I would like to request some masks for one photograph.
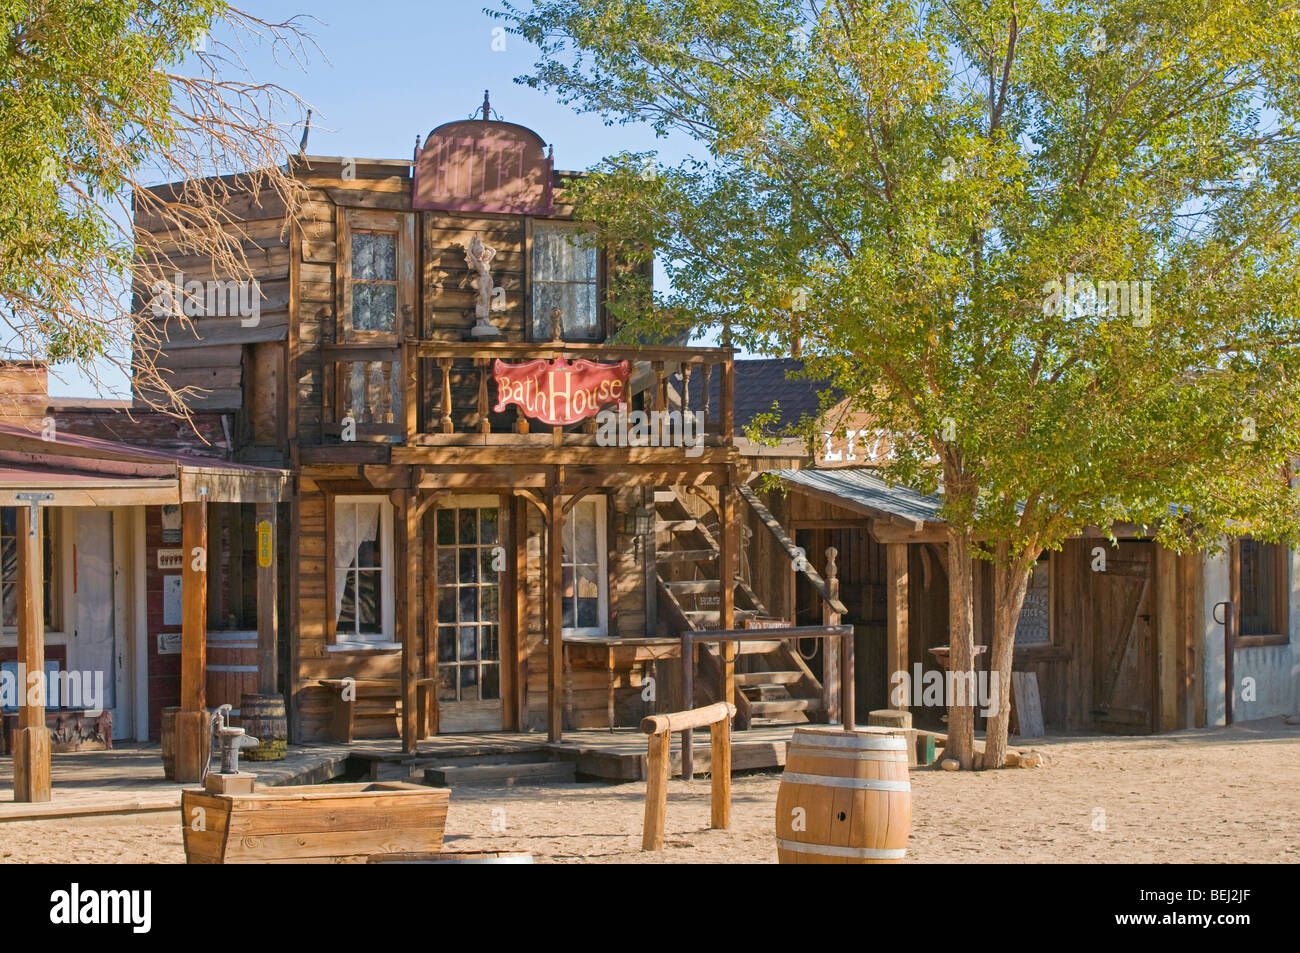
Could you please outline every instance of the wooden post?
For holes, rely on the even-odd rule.
[[[563,509],[560,482],[555,477],[552,481],[549,505],[548,536],[547,542],[546,607],[548,650],[548,740],[552,742],[560,741],[563,730],[563,690],[564,654],[562,633],[563,593],[562,546]]]
[[[730,829],[731,819],[730,790],[731,786],[731,734],[729,718],[723,718],[711,724],[711,827],[715,829]]]
[[[828,723],[832,724],[842,720],[841,704],[842,678],[841,656],[842,638],[829,638],[822,641],[823,659],[822,681],[823,685],[823,703]],[[827,559],[825,578],[830,596],[837,600],[839,596],[839,582],[837,576],[836,547],[829,547],[824,551]],[[822,599],[822,625],[838,625],[841,619],[827,600]]]
[[[681,633],[681,644],[682,674],[681,678],[682,696],[681,704],[687,709],[694,708],[694,690],[695,644],[689,628]],[[693,738],[690,727],[682,731],[681,744],[681,777],[689,782],[693,777]]]
[[[736,511],[733,491],[730,480],[719,488],[719,506],[718,513],[720,525],[719,556],[719,627],[724,630],[734,630],[734,600],[738,558]],[[724,641],[719,646],[722,682],[720,689],[720,701],[735,704],[735,674],[736,642]],[[683,704],[693,708],[694,699],[686,699]]]
[[[906,672],[909,657],[908,632],[908,543],[887,543],[886,548],[886,585],[887,619],[886,660],[887,678],[891,685],[896,673]],[[908,711],[908,699],[904,698],[899,704],[895,704],[891,694],[889,707]]]
[[[649,488],[649,504],[645,500],[645,491],[643,491],[641,506],[649,508],[651,515],[651,528],[649,533],[641,537],[643,560],[645,599],[645,629],[644,633],[647,638],[653,638],[657,633],[658,586],[657,559],[657,532],[658,514],[654,499],[654,487]]]
[[[520,639],[519,626],[515,617],[516,603],[514,593],[519,581],[515,574],[516,539],[518,534],[513,495],[501,493],[498,504],[498,540],[505,556],[500,575],[498,592],[500,672],[500,695],[503,707],[503,729],[514,731],[520,730],[518,696],[515,689],[517,648]]]
[[[256,536],[257,572],[258,690],[261,695],[275,695],[278,687],[277,648],[278,607],[277,596],[277,503],[257,503],[257,532]]]
[[[644,818],[642,851],[662,851],[663,844],[670,751],[671,732],[660,732],[649,736],[646,769],[647,785]]]
[[[418,521],[418,491],[413,489],[397,491],[398,500],[397,553],[397,566],[395,618],[398,638],[401,643],[402,698],[401,731],[403,750],[407,753],[414,753],[419,739],[416,690],[419,677],[420,649],[417,622],[417,547],[419,542]]]
[[[205,694],[206,672],[207,571],[210,554],[207,549],[208,526],[208,503],[205,498],[192,502],[182,502],[182,642],[180,710],[176,722],[176,780],[187,783],[200,782],[205,775],[210,749],[210,729]]]
[[[515,653],[511,660],[516,669],[516,692],[519,723],[517,729],[522,729],[528,717],[528,650],[529,616],[526,586],[527,582],[528,503],[520,497],[515,497],[512,505],[515,517],[513,592],[507,597],[514,601],[514,620],[516,628]]]
[[[44,616],[42,519],[38,505],[34,504],[17,508],[17,558],[18,610],[17,655],[20,676],[15,686],[19,710],[18,727],[13,734],[14,801],[19,802],[45,802],[51,799],[50,733],[45,721]]]

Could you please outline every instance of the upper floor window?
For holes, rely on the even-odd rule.
[[[351,329],[357,331],[392,333],[396,330],[397,300],[396,233],[373,231],[353,231],[351,253]]]
[[[598,293],[599,275],[599,250],[588,238],[580,236],[570,225],[537,221],[533,224],[531,257],[532,317],[531,338],[536,341],[552,340],[554,333],[552,314],[559,311],[565,341],[598,341],[602,339]]]
[[[415,265],[414,216],[390,211],[344,208],[337,222],[336,245],[338,250],[337,317],[337,342],[395,346],[404,337],[414,333]]]

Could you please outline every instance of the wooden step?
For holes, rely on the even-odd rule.
[[[684,519],[680,520],[663,520],[656,523],[656,530],[678,533],[692,532],[699,528],[699,524],[697,520],[693,519]]]
[[[480,783],[502,783],[511,784],[517,781],[539,781],[574,780],[575,763],[571,761],[536,761],[489,764],[444,766],[433,768],[427,768],[424,772],[424,783],[437,787],[453,787],[459,784]]]
[[[675,550],[657,551],[655,557],[657,562],[693,562],[713,560],[718,557],[718,551],[710,549],[701,550]]]
[[[795,671],[768,671],[764,672],[735,673],[735,681],[738,686],[755,686],[769,684],[781,684],[786,685],[798,683],[803,677],[802,673]]]
[[[752,701],[774,701],[793,698],[787,685],[776,683],[766,683],[762,684],[742,686],[741,691]]]
[[[697,594],[704,593],[717,593],[719,589],[719,580],[713,579],[670,581],[666,582],[667,587],[676,594],[693,593]]]
[[[751,714],[755,717],[770,717],[777,714],[797,712],[814,712],[822,710],[822,700],[818,698],[792,698],[788,699],[750,702]]]
[[[707,623],[716,627],[720,619],[720,614],[718,610],[689,610],[684,613],[687,619],[698,628],[701,623]],[[756,618],[757,610],[749,610],[735,609],[733,619],[737,622],[747,619]]]
[[[654,492],[654,503],[665,503],[676,502],[678,498],[675,492],[671,490],[662,490],[656,489]]]

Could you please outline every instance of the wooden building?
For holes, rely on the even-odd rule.
[[[1171,553],[1134,526],[1116,525],[1117,547],[1099,532],[1068,540],[1060,552],[1043,554],[1033,575],[1017,630],[1012,672],[1034,673],[1047,731],[1145,733],[1222,724],[1230,711],[1236,720],[1274,716],[1300,709],[1300,673],[1294,631],[1300,606],[1300,579],[1295,570],[1295,553],[1275,544],[1235,539],[1222,556]],[[813,400],[796,361],[737,361],[735,386],[749,397],[737,401],[738,428],[778,404],[788,427],[822,407],[814,440],[795,435],[772,446],[739,443],[750,472],[776,472],[783,489],[762,494],[801,549],[816,554],[833,545],[838,551],[840,596],[855,627],[858,715],[889,705],[893,674],[941,669],[937,654],[948,642],[947,538],[939,513],[941,500],[884,483],[871,468],[888,453],[866,418],[851,413],[837,394]],[[762,550],[750,556],[763,594],[796,622],[817,616],[815,600],[797,583],[787,600],[774,593],[790,580],[779,560],[769,565]],[[976,560],[975,645],[992,646],[992,579],[988,565]],[[942,707],[911,706],[917,726],[942,728]],[[1227,649],[1222,621],[1226,600],[1234,604],[1235,636]],[[1231,661],[1231,703],[1225,703],[1225,657]],[[980,654],[976,666],[987,669],[987,655]]]
[[[439,732],[543,729],[554,740],[566,729],[626,725],[679,703],[680,630],[777,622],[748,584],[722,585],[726,567],[740,566],[740,460],[735,443],[731,349],[618,344],[605,297],[612,277],[626,267],[579,233],[563,200],[565,178],[534,131],[483,117],[434,128],[410,161],[299,155],[288,166],[306,190],[293,214],[269,194],[232,199],[261,291],[256,319],[231,314],[162,315],[168,340],[161,359],[176,383],[204,388],[192,409],[228,419],[232,460],[286,468],[296,481],[287,513],[285,662],[279,686],[289,700],[291,736],[296,741],[402,736],[407,748]],[[746,644],[738,675],[732,648],[701,649],[700,697],[739,696],[743,721],[825,714],[821,684],[782,640]],[[699,381],[697,398],[673,381]],[[195,262],[195,275],[207,280],[211,266]]]

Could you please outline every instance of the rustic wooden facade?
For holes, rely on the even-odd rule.
[[[180,383],[205,388],[192,407],[234,420],[233,458],[286,467],[297,481],[288,516],[286,662],[280,687],[289,700],[291,738],[302,741],[402,735],[407,747],[439,731],[543,729],[555,740],[565,729],[631,725],[647,713],[679,707],[680,630],[777,622],[747,583],[720,584],[741,562],[737,488],[743,480],[734,438],[732,352],[725,348],[620,345],[604,302],[611,275],[624,266],[573,233],[572,211],[562,204],[565,173],[556,173],[523,205],[488,211],[512,187],[512,149],[538,149],[526,172],[536,180],[541,140],[519,126],[478,120],[435,129],[413,162],[298,156],[289,165],[305,189],[302,205],[289,211],[272,196],[242,196],[235,204],[262,299],[257,322],[219,315],[170,322],[162,361]],[[514,368],[536,361],[629,364],[625,412],[700,415],[702,425],[693,446],[607,444],[592,419],[550,426],[499,399],[496,361]],[[780,640],[742,645],[738,689],[734,646],[701,649],[700,697],[738,696],[742,724],[789,713],[798,721],[825,711],[820,683]]]

